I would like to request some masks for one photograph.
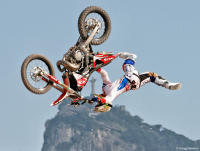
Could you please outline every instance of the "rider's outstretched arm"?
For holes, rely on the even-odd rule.
[[[154,72],[145,72],[140,74],[139,73],[140,83],[140,87],[146,84],[146,83],[153,82],[154,82],[156,77],[150,75],[152,74],[149,74]]]
[[[162,77],[157,75],[156,73],[152,72],[146,72],[144,73],[143,73],[139,75],[141,83],[140,82],[140,86],[142,86],[147,83],[150,82],[152,82],[159,86],[161,86],[171,90],[176,90],[181,88],[181,84],[179,83],[174,83],[170,82]]]

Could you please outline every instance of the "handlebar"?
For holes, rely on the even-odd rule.
[[[60,72],[64,72],[65,71],[64,64],[62,60],[57,61],[57,64],[56,64]],[[63,65],[63,69],[62,67]]]

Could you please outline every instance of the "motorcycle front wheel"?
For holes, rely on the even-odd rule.
[[[81,37],[85,40],[87,39],[89,35],[88,30],[86,27],[86,22],[89,18],[96,19],[100,22],[102,27],[101,28],[98,34],[96,34],[94,38],[92,40],[90,44],[93,45],[99,45],[106,41],[110,34],[111,30],[111,21],[109,16],[106,12],[106,11],[99,7],[95,6],[90,6],[83,10],[79,17],[78,24],[79,32]]]
[[[55,75],[53,66],[47,58],[41,55],[37,54],[32,54],[25,59],[21,67],[21,77],[24,84],[27,89],[33,93],[38,94],[43,94],[50,90],[51,86],[51,82],[45,81],[44,81],[39,73],[43,70],[49,74],[53,76]]]

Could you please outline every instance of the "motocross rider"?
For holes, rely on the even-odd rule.
[[[135,54],[131,54],[126,52],[121,52],[120,54],[119,52],[119,57],[125,60],[122,67],[125,74],[124,76],[119,79],[118,79],[112,83],[109,78],[108,74],[104,69],[100,68],[97,71],[101,76],[103,82],[103,86],[102,89],[103,93],[100,95],[95,95],[95,97],[91,100],[98,103],[95,107],[94,111],[97,112],[105,112],[109,111],[112,107],[112,101],[116,98],[121,94],[130,90],[134,90],[138,89],[145,84],[151,82],[156,84],[156,85],[164,87],[170,90],[176,90],[181,88],[181,84],[179,83],[172,83],[170,82],[153,72],[146,72],[139,74],[137,70],[135,69],[134,65],[136,61],[137,56]]]

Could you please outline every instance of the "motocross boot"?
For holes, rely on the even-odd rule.
[[[154,83],[158,85],[166,88],[170,90],[177,90],[181,88],[181,84],[179,83],[173,83],[168,81],[160,76],[156,76],[158,77],[155,77]]]
[[[110,111],[112,107],[112,103],[107,103],[105,98],[101,95],[95,95],[94,99],[93,97],[92,100],[93,102],[97,102],[97,104],[94,109],[94,112],[106,112]]]
[[[98,102],[93,111],[96,112],[106,112],[110,111],[112,107],[112,103],[104,103]]]

